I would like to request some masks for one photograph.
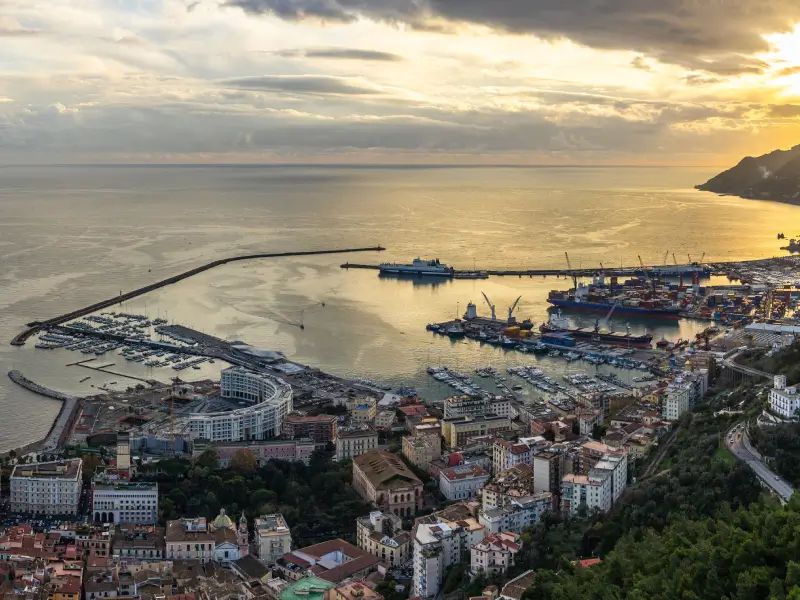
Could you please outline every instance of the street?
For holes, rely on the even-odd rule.
[[[751,445],[745,430],[745,423],[738,423],[726,435],[726,447],[739,459],[748,464],[762,482],[779,496],[783,502],[788,501],[794,492],[793,487],[782,478],[767,467],[759,454]]]

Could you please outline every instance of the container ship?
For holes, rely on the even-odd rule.
[[[427,276],[453,278],[455,272],[453,268],[441,262],[437,259],[428,260],[428,259],[415,258],[410,264],[392,263],[380,263],[379,268],[380,274],[419,276]]]
[[[639,335],[633,335],[627,326],[625,333],[610,331],[601,331],[597,321],[594,327],[570,328],[559,315],[550,319],[548,323],[543,323],[539,328],[543,334],[552,333],[565,333],[577,340],[585,340],[626,347],[651,348],[653,336],[647,333]]]
[[[614,312],[641,317],[678,318],[682,308],[677,305],[665,294],[659,293],[654,286],[650,287],[644,282],[629,282],[623,286],[609,286],[595,281],[593,284],[579,284],[574,288],[567,291],[552,290],[548,296],[548,302],[557,307],[568,310],[578,310],[592,312]]]

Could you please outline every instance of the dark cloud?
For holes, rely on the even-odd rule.
[[[772,105],[769,112],[770,116],[782,118],[793,118],[800,117],[800,105],[784,104],[786,105]]]
[[[318,48],[308,48],[279,50],[273,53],[277,55],[286,57],[343,59],[373,61],[385,61],[389,62],[403,60],[400,56],[395,54],[379,51],[354,48],[334,47],[322,47]]]
[[[223,86],[242,89],[274,91],[281,92],[326,95],[367,95],[379,93],[377,89],[368,87],[343,78],[329,76],[309,75],[283,76],[269,75],[244,77],[224,80],[220,82]]]
[[[347,22],[363,17],[392,22],[403,22],[419,28],[441,28],[441,22],[464,22],[480,24],[516,33],[531,33],[546,39],[568,38],[578,43],[605,49],[631,49],[664,61],[723,75],[760,71],[765,65],[750,55],[768,49],[763,34],[788,31],[800,18],[800,2],[795,0],[629,0],[242,0],[228,0],[227,4],[255,14],[267,13],[294,20],[309,18]]]

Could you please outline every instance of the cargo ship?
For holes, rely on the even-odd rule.
[[[381,274],[419,276],[427,276],[452,278],[454,275],[454,269],[436,259],[422,259],[418,257],[413,260],[411,264],[393,263],[380,263],[379,270]]]
[[[593,284],[589,285],[581,283],[575,288],[566,291],[552,290],[548,296],[548,302],[557,307],[568,310],[576,310],[592,312],[603,312],[625,314],[640,317],[678,318],[681,311],[681,307],[674,303],[667,297],[646,285],[630,285],[614,288],[600,284]]]
[[[653,336],[647,333],[639,335],[632,335],[628,326],[624,333],[609,331],[601,331],[597,320],[594,327],[572,328],[566,325],[559,315],[550,319],[548,323],[543,323],[539,328],[542,333],[565,333],[577,340],[587,340],[601,343],[628,347],[647,348],[651,347]]]

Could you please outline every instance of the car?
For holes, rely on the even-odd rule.
[[[774,478],[779,481],[780,480],[780,476],[779,475],[775,475]]]

